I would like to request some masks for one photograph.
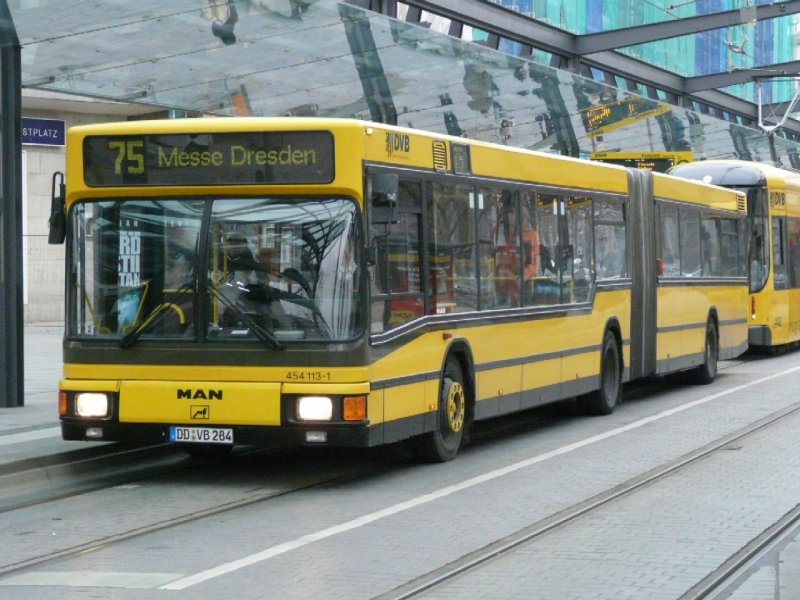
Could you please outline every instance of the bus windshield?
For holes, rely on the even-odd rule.
[[[358,259],[361,242],[356,203],[344,198],[272,198],[132,199],[99,201],[79,203],[71,210],[67,332],[72,337],[119,339],[121,347],[129,347],[139,340],[242,341],[264,342],[271,348],[282,348],[287,343],[309,341],[340,341],[354,338],[359,332],[360,299]]]
[[[755,293],[763,289],[766,284],[770,271],[769,220],[769,208],[767,191],[765,187],[734,187],[747,195],[747,207],[750,236],[749,247],[749,268],[750,292]]]

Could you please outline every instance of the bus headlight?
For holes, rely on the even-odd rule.
[[[332,398],[321,396],[303,396],[298,398],[297,403],[297,415],[298,419],[306,421],[328,421],[332,420],[333,406]]]
[[[76,414],[81,417],[104,417],[108,416],[109,405],[108,396],[104,393],[77,393],[75,399],[75,404]]]

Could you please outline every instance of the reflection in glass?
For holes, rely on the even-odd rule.
[[[67,332],[72,336],[106,336],[119,339],[124,348],[140,339],[233,340],[270,338],[282,341],[353,339],[359,328],[360,275],[357,264],[361,244],[355,204],[345,199],[247,199],[205,200],[134,200],[81,203],[71,212],[73,238],[69,272]],[[210,203],[211,220],[206,225],[202,217]]]

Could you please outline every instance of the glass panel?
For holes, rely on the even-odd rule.
[[[785,219],[781,218],[772,218],[773,249],[774,289],[787,289],[786,264],[786,257],[785,253],[786,243]]]
[[[789,218],[788,223],[789,261],[790,269],[790,282],[789,284],[791,288],[800,288],[800,219],[794,218]]]
[[[213,202],[206,268],[210,274],[209,288],[213,297],[208,336],[214,339],[246,339],[259,337],[256,328],[262,328],[282,341],[309,340],[341,340],[354,338],[358,330],[359,271],[357,261],[360,243],[355,204],[343,199],[309,200],[276,198],[259,200],[247,199],[224,199]]]
[[[695,277],[700,275],[701,259],[700,240],[699,214],[696,210],[688,209],[680,209],[680,216],[681,260],[681,272],[683,276]]]
[[[513,193],[507,190],[484,188],[478,190],[479,205],[478,220],[478,231],[480,254],[481,294],[481,308],[491,308],[519,306],[519,241],[516,214],[516,205]]]
[[[537,226],[536,195],[532,193],[526,193],[523,198],[521,209],[523,268],[523,305],[528,306],[534,304],[534,292],[536,278],[540,276],[541,268],[540,237]]]
[[[529,235],[528,239],[534,241],[538,240],[538,261],[539,268],[532,280],[532,296],[533,304],[539,305],[546,304],[556,304],[561,301],[560,282],[559,248],[558,213],[560,200],[558,196],[547,194],[537,194],[535,208],[535,222],[538,228],[534,235]]]
[[[720,231],[722,275],[728,277],[739,277],[746,276],[746,269],[744,268],[746,255],[746,238],[741,234],[744,227],[743,222],[732,219],[724,218],[719,220]]]
[[[567,208],[567,217],[569,236],[569,250],[568,254],[571,258],[572,278],[572,293],[571,300],[575,302],[584,302],[590,300],[593,292],[594,279],[591,275],[590,265],[594,264],[592,238],[592,199],[584,197],[574,197],[568,199]]]
[[[148,335],[166,338],[193,334],[196,253],[204,202],[197,201],[179,201],[128,200],[78,204],[71,213],[72,225],[72,240],[68,292],[68,309],[67,330],[70,335],[105,336],[121,336],[129,333],[152,317],[148,330]]]
[[[474,211],[476,199],[470,186],[446,186],[435,183],[432,187],[432,198],[428,205],[430,213],[428,221],[432,228],[430,233],[432,269],[436,271],[436,287],[437,295],[436,312],[460,312],[478,309],[478,285],[476,273],[476,242],[474,218]],[[445,297],[452,296],[452,302],[443,301],[440,297]]]
[[[499,41],[498,50],[506,54],[509,54],[515,56],[521,56],[524,50],[524,46],[520,43],[510,39],[501,37]]]
[[[720,276],[722,272],[721,258],[719,220],[707,217],[701,217],[701,247],[702,265],[701,272],[703,276]]]
[[[762,66],[794,60],[792,39],[796,28],[791,15],[749,24],[734,25],[730,27],[616,49],[637,59],[688,77]],[[575,0],[557,3],[546,0],[490,0],[496,4],[578,35],[662,22],[689,17],[712,14],[725,10],[741,8],[740,3],[689,2],[677,3],[667,0],[644,2],[637,0],[622,0],[612,3],[605,3],[598,0]],[[793,95],[793,83],[787,80],[766,83],[766,88],[771,102],[788,101]],[[753,101],[755,96],[754,85],[748,84],[726,88],[726,92]]]
[[[660,258],[663,264],[660,275],[667,277],[676,277],[680,275],[680,245],[678,211],[679,210],[673,206],[659,205],[660,225],[660,248],[659,252]]]
[[[750,289],[751,293],[761,290],[766,283],[769,273],[769,255],[770,249],[768,243],[768,219],[767,196],[766,189],[746,189],[747,194],[750,240],[749,244],[750,250],[749,265]]]
[[[23,47],[27,48],[23,84],[48,90],[149,104],[159,111],[165,106],[191,114],[341,116],[396,122],[400,125],[582,157],[603,149],[667,151],[676,143],[689,144],[698,157],[736,156],[748,160],[773,161],[766,133],[663,104],[642,104],[640,98],[620,89],[606,96],[615,98],[590,114],[604,129],[581,129],[586,112],[579,89],[585,80],[575,74],[548,68],[559,63],[558,56],[534,49],[529,61],[513,56],[518,45],[504,41],[502,53],[479,44],[490,38],[483,32],[474,44],[439,32],[447,21],[431,14],[428,29],[339,2],[299,2],[245,3],[235,24],[214,22],[186,0],[169,15],[160,13],[162,2],[143,0],[123,6],[103,0],[93,4],[58,1],[13,3],[12,14]],[[793,16],[759,21],[755,28],[726,29],[621,49],[633,57],[691,76],[794,61]],[[718,3],[619,2],[610,7],[598,0],[555,2],[548,0],[500,0],[505,7],[579,34],[714,12]],[[492,77],[491,97],[472,98],[465,84],[466,65],[480,66]],[[764,82],[765,102],[788,100],[795,82],[790,79]],[[142,14],[158,14],[160,19],[149,21],[148,44],[136,43],[142,35],[129,27]],[[774,136],[779,158],[787,167],[797,142],[783,142]],[[754,84],[729,87],[726,92],[754,101]],[[288,52],[270,54],[266,69],[262,47],[267,42]],[[674,138],[679,128],[660,115],[670,111],[683,129],[683,138]],[[503,121],[513,121],[513,137],[504,137]],[[404,18],[408,5],[398,4],[399,18]],[[308,44],[308,31],[316,31],[315,44]],[[221,53],[236,60],[220,60]],[[65,67],[63,56],[72,57]],[[45,41],[39,33],[49,31]]]
[[[206,335],[219,340],[267,339],[272,337],[282,341],[348,339],[356,335],[358,324],[359,275],[357,265],[359,243],[355,204],[341,199],[319,200],[218,200],[213,203],[212,220],[207,236],[208,256],[198,256],[202,216],[210,201],[165,199],[108,201],[79,204],[71,214],[73,235],[69,273],[67,329],[70,335],[127,337],[121,342],[127,346],[139,339],[204,339]],[[195,323],[200,305],[197,290],[209,292],[208,307],[209,324]]]
[[[374,237],[372,243],[376,249],[376,263],[372,272],[372,279],[371,333],[378,333],[403,324],[423,315],[424,311],[421,283],[420,238],[420,213],[414,210],[421,205],[420,183],[401,181],[399,187],[399,197],[396,215],[396,221],[391,224],[387,234]]]
[[[598,279],[606,279],[627,277],[628,272],[627,265],[626,236],[623,206],[621,202],[602,199],[596,199],[594,203],[594,221],[596,272]]]
[[[449,31],[451,24],[451,20],[445,17],[426,11],[421,11],[420,24],[425,27],[433,31],[445,34],[449,33]]]

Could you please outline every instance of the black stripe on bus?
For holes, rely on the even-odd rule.
[[[694,329],[703,329],[706,327],[707,321],[702,321],[688,324],[676,325],[656,328],[658,334]],[[747,323],[747,318],[742,319],[733,319],[721,321],[719,323],[720,327],[744,324]]]
[[[537,354],[514,358],[487,362],[474,365],[474,372],[479,373],[511,367],[537,364],[550,360],[600,351],[601,345],[597,344],[574,349]],[[439,378],[440,371],[431,371],[402,377],[386,379],[373,382],[371,386],[372,390],[397,387]],[[623,345],[629,345],[630,341],[626,340]]]

